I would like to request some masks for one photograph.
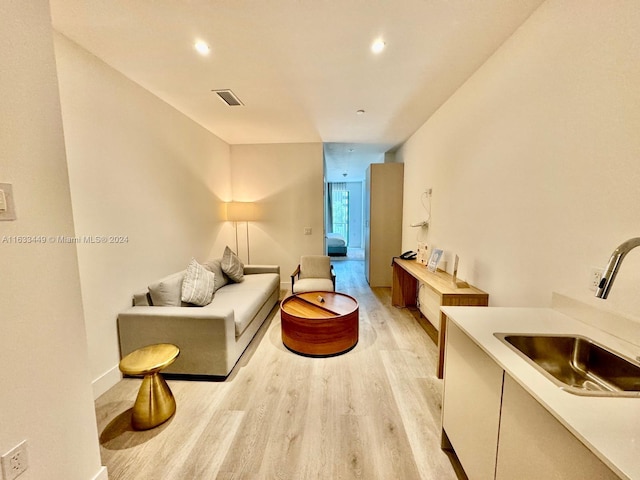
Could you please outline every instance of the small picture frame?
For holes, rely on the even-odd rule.
[[[418,264],[425,265],[427,264],[427,246],[426,244],[422,242],[418,242],[417,245],[417,258],[416,260]]]
[[[432,272],[436,272],[438,263],[439,263],[441,258],[443,254],[443,250],[441,249],[433,249],[433,250],[429,258],[427,269]]]

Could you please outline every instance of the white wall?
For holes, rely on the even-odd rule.
[[[290,283],[290,275],[298,264],[302,254],[323,254],[324,242],[323,217],[323,155],[321,142],[300,144],[279,144],[235,145],[231,146],[233,200],[238,201],[252,201],[257,203],[261,212],[261,220],[249,223],[250,259],[252,264],[276,264],[281,266],[281,282]],[[239,224],[239,255],[246,262],[246,224]],[[304,227],[312,228],[312,235],[304,235]]]
[[[116,320],[118,313],[129,306],[133,292],[144,291],[153,280],[185,268],[193,255],[198,261],[221,255],[225,244],[232,239],[230,226],[224,221],[222,203],[231,199],[230,147],[220,139],[61,35],[56,33],[55,41],[74,216],[77,235],[125,236],[124,243],[104,244],[79,243],[78,251],[91,371],[96,397],[120,379],[117,367],[119,359]]]
[[[640,235],[640,67],[640,12],[637,1],[587,1],[548,0],[401,148],[397,157],[405,163],[403,249],[416,249],[416,232],[407,225],[424,214],[419,197],[426,187],[433,187],[432,225],[426,238],[429,244],[459,254],[461,276],[489,293],[491,305],[549,306],[552,290],[636,316],[640,314],[640,250],[629,253],[607,302],[595,299],[588,288],[590,267],[604,266],[614,248],[626,239]]]
[[[49,7],[47,0],[31,1],[6,0],[0,3],[0,16],[3,20],[0,36],[0,56],[3,72],[0,79],[0,183],[12,183],[16,202],[17,221],[0,222],[0,356],[2,363],[0,370],[0,455],[5,453],[23,440],[28,440],[29,468],[19,479],[88,480],[107,473],[100,466],[97,430],[91,388],[76,249],[75,245],[58,245],[51,242],[26,244],[13,242],[14,236],[74,236],[74,230],[50,22]]]

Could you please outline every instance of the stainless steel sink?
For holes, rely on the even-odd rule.
[[[564,390],[577,395],[598,396],[623,396],[640,397],[640,365],[585,337],[568,335],[514,334],[497,333],[493,334]]]

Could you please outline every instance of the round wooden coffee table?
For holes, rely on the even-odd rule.
[[[359,323],[359,305],[353,297],[342,293],[332,292],[306,292],[292,295],[284,299],[281,304],[281,328],[283,344],[290,350],[301,355],[320,357],[342,354],[354,348],[358,341]]]

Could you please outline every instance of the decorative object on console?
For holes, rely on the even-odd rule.
[[[441,249],[434,249],[430,255],[427,267],[429,271],[434,272],[437,270],[438,263],[439,263],[441,259],[443,254],[443,250]]]
[[[416,260],[418,264],[426,265],[428,260],[428,245],[423,242],[418,242],[417,245],[417,256]]]
[[[238,252],[238,245],[237,222],[246,222],[247,261],[247,263],[250,263],[249,234],[248,226],[249,222],[257,220],[257,213],[256,204],[252,202],[228,202],[226,205],[226,209],[227,221],[233,221],[235,225],[236,248],[236,252]]]
[[[456,254],[454,258],[454,264],[452,276],[452,282],[454,287],[457,288],[466,288],[470,286],[467,282],[458,280],[457,276],[458,272],[459,256]]]
[[[454,258],[454,265],[452,275],[452,281],[453,285],[457,287],[457,276],[458,270],[459,256],[456,254]]]

